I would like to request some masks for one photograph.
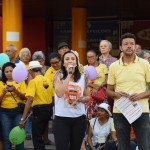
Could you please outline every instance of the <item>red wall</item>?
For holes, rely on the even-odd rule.
[[[45,55],[49,54],[53,49],[52,35],[53,31],[52,26],[52,21],[48,19],[44,18],[24,18],[23,21],[23,47],[28,47],[32,53],[32,55],[34,51],[41,50],[45,53]],[[0,15],[0,54],[2,51],[2,18]]]
[[[45,35],[46,31],[46,20],[43,18],[24,18],[23,21],[23,47],[28,47],[33,54],[34,51],[41,50],[45,53],[46,53],[46,33]]]

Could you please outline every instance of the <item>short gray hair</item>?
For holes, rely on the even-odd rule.
[[[41,51],[37,51],[33,53],[32,58],[33,61],[39,59],[44,59],[45,61],[45,56],[43,52]]]
[[[5,47],[11,47],[16,51],[17,51],[17,47],[13,44],[9,44]]]
[[[106,40],[101,40],[99,45],[100,47],[101,42],[107,42],[108,46],[110,49],[111,51],[112,49],[112,43],[110,41]]]
[[[28,52],[28,53],[31,58],[31,53],[29,49],[27,48],[22,48],[19,53],[19,58],[20,58],[23,52]]]
[[[144,59],[144,55],[147,53],[150,53],[150,51],[148,50],[141,50],[141,51],[137,53],[137,56]]]

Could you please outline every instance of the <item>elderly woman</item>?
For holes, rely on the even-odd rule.
[[[85,68],[88,66],[94,66],[97,71],[98,75],[96,79],[91,81],[89,81],[88,85],[90,89],[91,93],[91,95],[96,95],[99,90],[103,88],[105,88],[107,80],[107,76],[108,72],[106,65],[104,64],[99,63],[99,52],[96,50],[88,50],[87,53],[87,57],[88,65],[85,66]],[[93,97],[92,98],[92,99],[88,109],[88,119],[90,119],[96,116],[96,111],[97,113],[96,106],[98,105],[103,102],[99,100],[98,100]]]
[[[87,150],[103,150],[104,148],[105,143],[109,137],[110,133],[112,119],[111,116],[112,115],[109,109],[110,108],[108,104],[104,103],[100,103],[102,104],[98,105],[97,117],[93,118],[89,121],[88,136],[88,145],[86,149]]]
[[[28,70],[29,67],[29,62],[31,57],[31,53],[29,49],[27,48],[22,48],[19,53],[19,57],[20,59],[25,65]],[[26,123],[25,128],[27,137],[26,135],[26,138],[27,140],[31,140],[31,118],[30,116]],[[25,82],[27,86],[28,84],[28,83],[32,78],[30,74],[28,74],[28,78]]]
[[[112,63],[116,61],[118,59],[114,57],[113,58],[110,54],[111,49],[112,51],[112,45],[110,41],[106,40],[101,40],[99,45],[99,49],[101,53],[101,56],[99,58],[99,62],[105,64],[107,67],[108,69],[111,64]]]
[[[31,53],[29,49],[27,48],[22,48],[19,53],[19,57],[21,61],[25,64],[25,65],[28,70],[29,62],[31,57]]]
[[[142,50],[136,54],[138,55],[138,56],[144,59],[146,59],[150,64],[150,51],[148,50]]]
[[[35,51],[33,55],[32,56],[32,60],[35,61],[39,61],[39,62],[42,66],[41,70],[41,74],[44,75],[47,70],[48,70],[49,66],[46,66],[45,63],[45,56],[43,52],[41,51]]]

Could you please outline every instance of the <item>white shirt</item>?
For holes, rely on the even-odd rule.
[[[77,100],[78,98],[83,96],[83,94],[85,87],[85,76],[83,75],[81,75],[81,77],[79,81],[78,82],[74,82],[70,81],[68,85],[68,89],[67,87],[66,91],[62,98],[57,97],[56,92],[55,95],[55,114],[56,116],[65,117],[70,117],[74,118],[75,117],[79,117],[83,115],[84,113],[85,115],[85,104],[84,104],[80,102],[76,102],[76,98]]]
[[[112,118],[110,117],[106,123],[102,125],[100,125],[97,117],[95,118],[93,118],[89,121],[90,123],[90,125],[92,129],[92,134],[93,134],[92,138],[92,142],[95,147],[96,143],[100,143],[101,145],[101,143],[105,143],[106,139],[110,133],[111,127],[111,122]],[[95,126],[94,124],[95,121]],[[95,120],[96,119],[96,122]]]

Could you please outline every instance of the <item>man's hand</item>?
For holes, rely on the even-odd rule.
[[[23,120],[22,119],[19,123],[19,127],[22,128],[24,128],[25,125]]]
[[[142,93],[134,93],[130,95],[129,99],[132,101],[136,101],[142,99]]]
[[[119,99],[119,98],[123,97],[121,96],[128,97],[129,95],[129,94],[125,92],[115,92],[115,98]]]

